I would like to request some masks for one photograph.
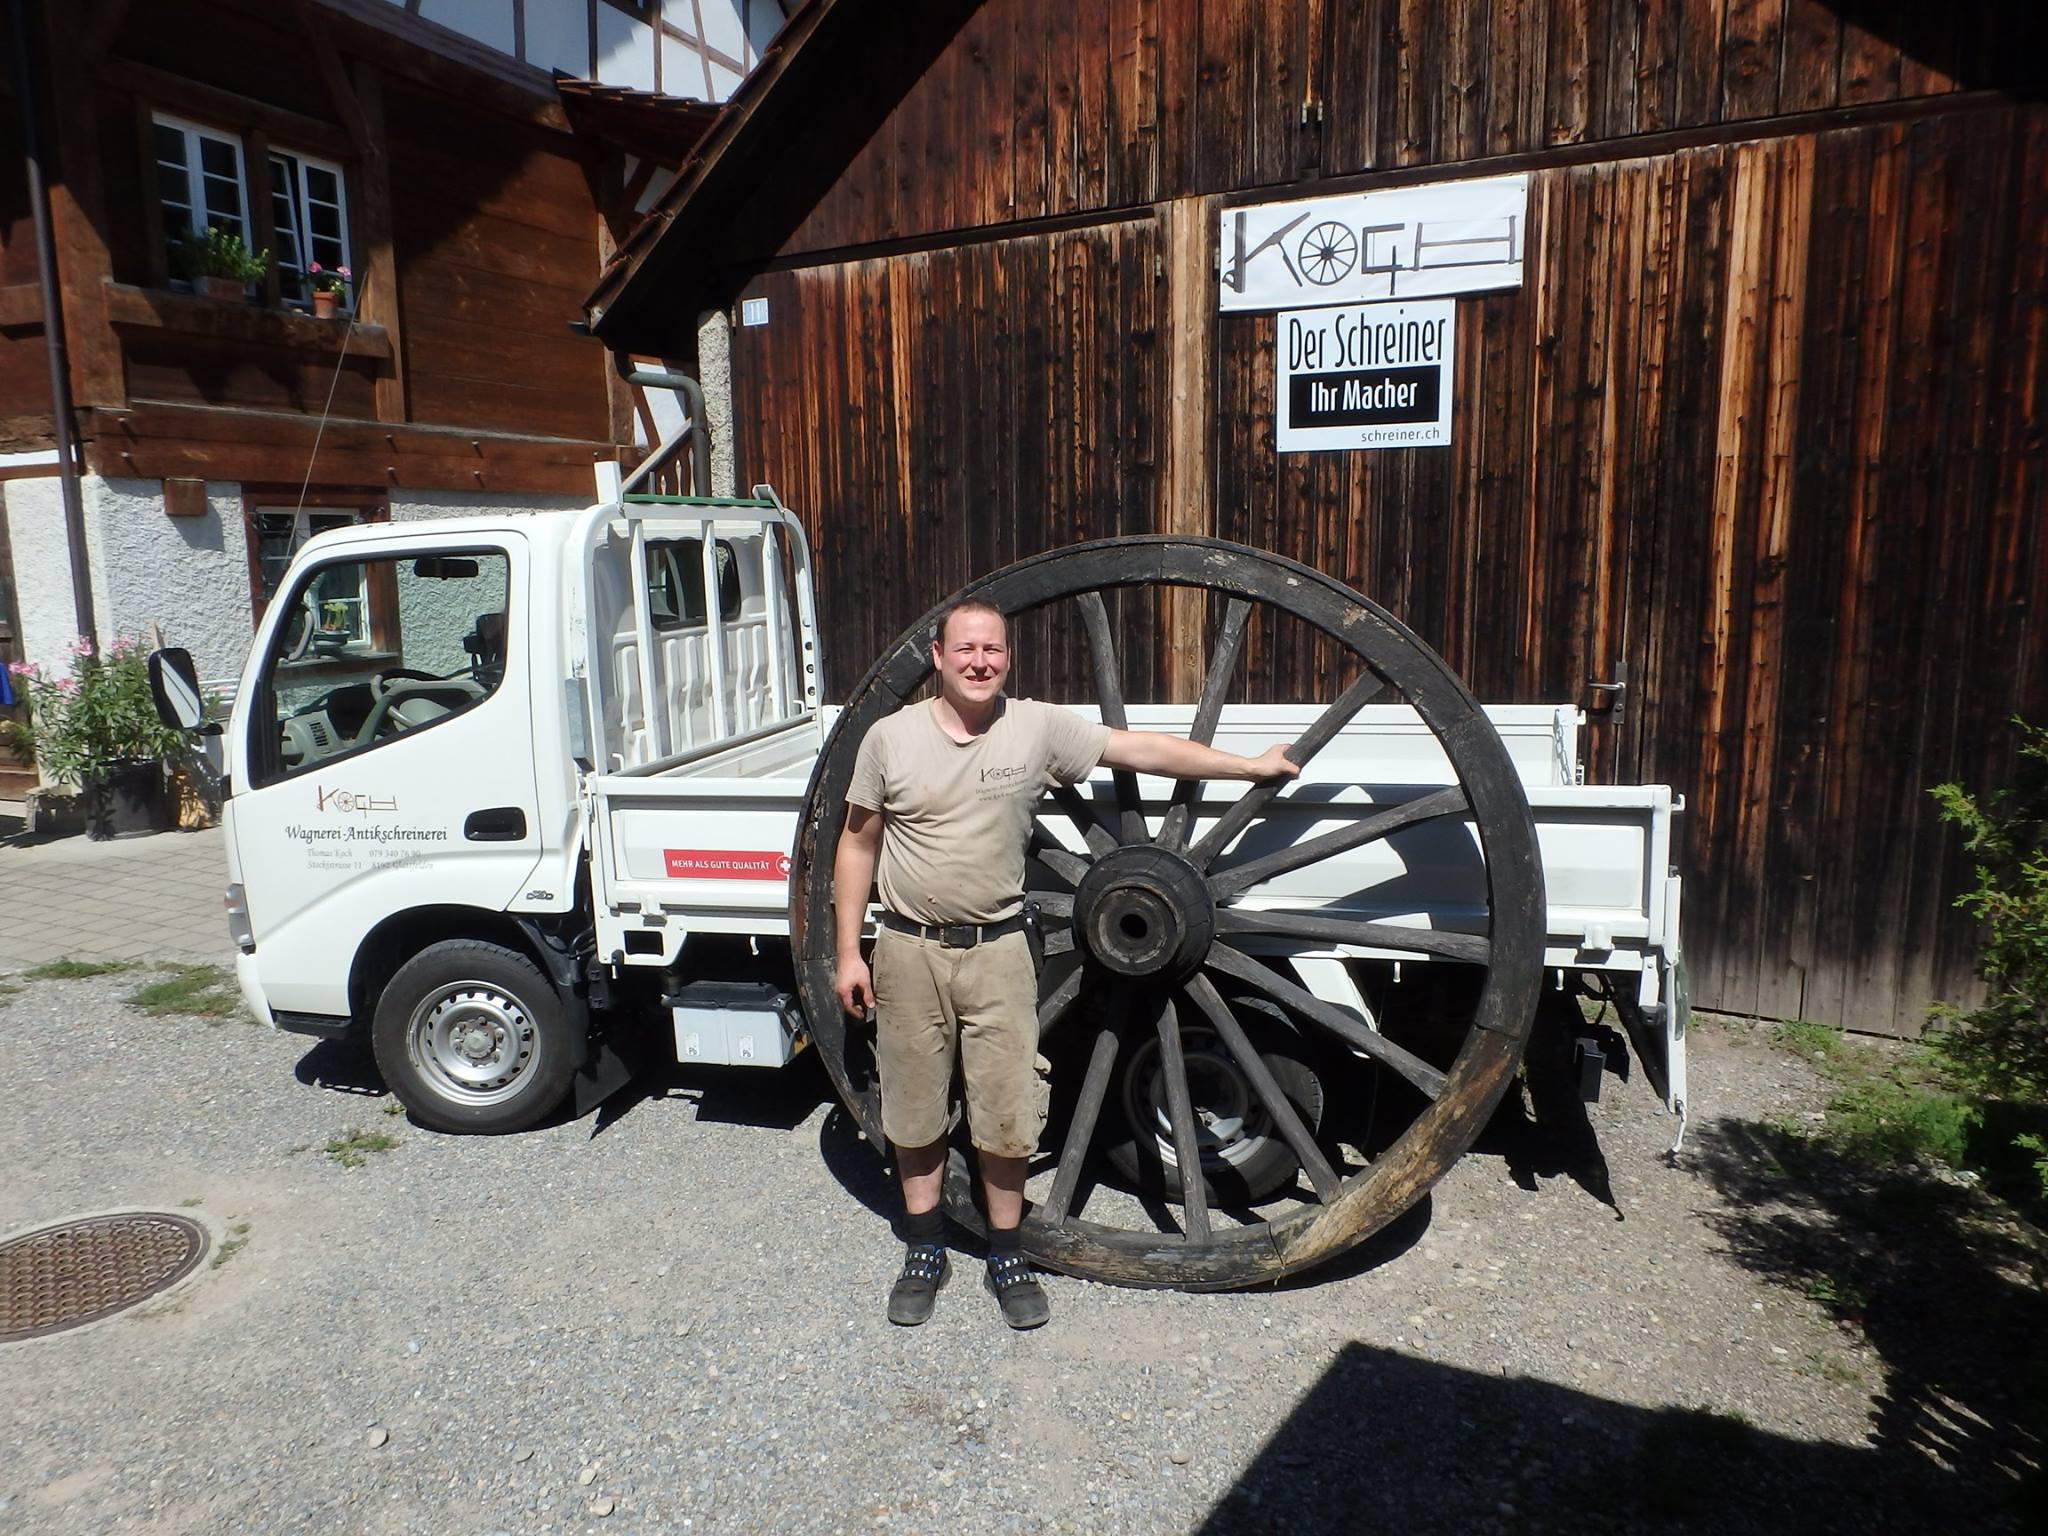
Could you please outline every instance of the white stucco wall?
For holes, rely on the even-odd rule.
[[[731,323],[724,311],[712,311],[700,316],[698,324],[698,380],[704,396],[704,412],[711,443],[711,469],[712,493],[720,497],[741,494],[736,488],[733,397],[731,370]]]
[[[174,519],[165,514],[161,481],[87,477],[81,482],[99,642],[145,633],[153,622],[161,626],[164,642],[190,649],[202,680],[230,691],[250,648],[253,625],[241,487],[236,482],[208,483],[205,516]],[[23,649],[26,658],[65,669],[76,632],[60,483],[54,477],[0,481],[0,507],[7,520]],[[393,498],[389,508],[394,522],[485,513],[572,510],[588,504],[591,496],[559,497],[453,492],[407,492]]]
[[[97,623],[103,642],[120,635],[143,635],[153,623],[160,627],[164,643],[188,648],[202,680],[230,680],[239,674],[252,634],[252,610],[240,486],[232,483],[207,483],[207,511],[203,517],[173,518],[165,513],[162,481],[85,478],[87,535],[94,575]]]
[[[572,497],[529,495],[487,492],[468,492],[394,491],[389,498],[390,517],[395,522],[437,517],[574,510],[589,506],[595,498],[596,483],[594,473],[588,493]]]
[[[21,647],[24,658],[61,671],[69,667],[69,646],[77,634],[60,481],[54,476],[0,481],[0,506],[4,506],[12,564]]]

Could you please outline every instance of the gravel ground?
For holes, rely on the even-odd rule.
[[[188,1207],[246,1244],[151,1307],[78,1332],[0,1348],[0,1530],[30,1532],[1256,1532],[2005,1529],[2013,1473],[2039,1454],[2011,1379],[2044,1321],[2030,1256],[1974,1189],[1920,1177],[1906,1194],[1792,1159],[1786,1130],[1825,1102],[1825,1085],[1760,1030],[1702,1020],[1692,1041],[1695,1124],[1675,1169],[1661,1157],[1674,1129],[1641,1083],[1614,1085],[1589,1115],[1621,1215],[1589,1194],[1562,1142],[1500,1127],[1417,1210],[1326,1277],[1262,1293],[1192,1296],[1051,1279],[1052,1326],[1012,1335],[965,1259],[925,1329],[890,1329],[881,1308],[900,1250],[876,1210],[884,1186],[869,1151],[847,1134],[814,1063],[771,1074],[680,1075],[630,1093],[599,1116],[508,1139],[451,1139],[408,1125],[356,1057],[248,1023],[149,1017],[123,1004],[132,977],[18,983],[0,1007],[0,1233],[118,1206]],[[396,1134],[399,1145],[347,1170],[321,1149],[349,1126]]]

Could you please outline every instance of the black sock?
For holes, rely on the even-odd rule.
[[[988,1245],[991,1258],[1015,1254],[1021,1251],[1020,1231],[1018,1227],[1001,1228],[991,1225],[988,1230]]]
[[[918,1214],[904,1214],[900,1229],[903,1239],[907,1244],[920,1245],[942,1246],[944,1241],[944,1215],[941,1209],[935,1208],[930,1211]]]

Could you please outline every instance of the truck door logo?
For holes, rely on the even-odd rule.
[[[791,868],[789,856],[780,852],[688,849],[664,849],[665,874],[670,878],[756,880],[778,881],[787,879]]]
[[[382,797],[345,789],[331,789],[316,785],[317,809],[323,812],[358,813],[367,814],[372,811],[396,811],[397,805],[396,797]]]

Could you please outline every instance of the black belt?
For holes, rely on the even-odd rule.
[[[935,942],[946,948],[968,948],[1025,930],[1026,920],[1022,912],[1004,920],[983,924],[927,925],[910,920],[888,910],[881,910],[877,917],[879,925],[896,932]]]

